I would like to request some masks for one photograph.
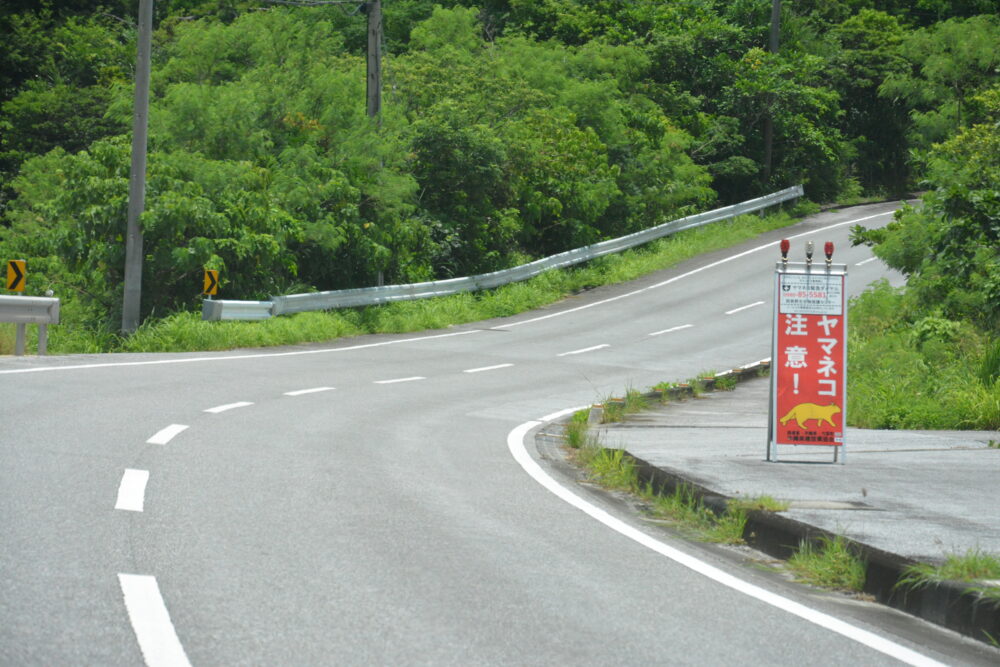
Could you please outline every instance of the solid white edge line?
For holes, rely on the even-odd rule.
[[[730,315],[762,305],[764,305],[765,301],[760,301],[747,305],[725,312],[725,315]]]
[[[372,343],[333,348],[326,348],[315,350],[301,350],[286,352],[264,353],[206,357],[193,357],[178,359],[161,359],[145,361],[96,363],[62,366],[54,366],[4,370],[0,370],[0,375],[40,372],[141,366],[205,362],[231,361],[238,360],[290,357],[306,355],[335,353],[431,340],[481,333],[479,329],[455,332]]]
[[[143,512],[145,490],[150,474],[148,470],[125,469],[120,482],[115,506],[116,510]]]
[[[879,258],[875,257],[872,257],[865,260],[856,263],[855,266],[861,266],[877,260]]]
[[[292,397],[315,393],[323,392],[333,390],[335,389],[332,387],[318,387],[314,388],[306,389],[284,392],[284,395]]]
[[[165,445],[169,443],[174,437],[188,428],[188,425],[176,424],[172,424],[160,430],[146,441],[149,444]]]
[[[610,347],[610,344],[601,344],[590,347],[566,352],[561,353],[556,355],[557,357],[561,357],[581,354],[601,349]]]
[[[574,313],[636,295],[648,291],[657,289],[739,258],[779,245],[781,241],[774,241],[725,258],[655,284],[651,285],[626,293],[566,310],[502,325],[504,329],[508,329]],[[787,237],[788,241],[812,235],[816,235],[826,231],[847,225],[855,224],[886,215],[892,215],[896,211],[889,211],[829,225],[818,229]]]
[[[656,336],[677,331],[693,327],[695,325],[689,324],[684,324],[686,325],[677,326],[667,329],[655,332],[649,333],[648,336]]]
[[[942,663],[873,633],[742,580],[722,570],[655,539],[583,499],[561,485],[545,472],[527,451],[524,441],[529,432],[549,420],[576,410],[563,410],[538,421],[528,421],[514,428],[508,435],[508,448],[513,457],[526,473],[547,490],[564,501],[626,537],[681,565],[732,589],[883,653],[911,665],[923,667],[943,667]]]
[[[515,364],[512,363],[505,363],[496,365],[484,367],[468,369],[463,371],[465,373],[470,374],[501,369],[511,367]]]
[[[423,376],[413,376],[411,377],[399,378],[393,379],[374,381],[374,384],[392,384],[423,380],[428,379]]]
[[[190,663],[177,636],[154,576],[118,573],[118,576],[128,616],[146,664],[150,667],[190,667]]]
[[[216,414],[230,410],[250,406],[254,403],[242,401],[234,403],[216,406],[212,408],[205,409],[204,412]]]
[[[443,338],[480,333],[480,329],[466,331],[454,332],[335,348],[326,348],[315,350],[300,350],[288,352],[249,354],[227,356],[195,357],[180,359],[160,359],[147,361],[98,363],[63,366],[52,366],[18,369],[0,370],[0,375],[13,374],[101,368],[226,361],[335,353]],[[658,283],[628,293],[558,312],[505,324],[503,329],[508,329],[566,315],[632,296],[668,285],[679,280],[753,253],[777,246],[781,241],[775,241],[748,250]],[[818,229],[787,237],[791,240],[817,234],[846,225],[855,224],[886,215],[892,215],[896,211],[888,211],[830,225]]]

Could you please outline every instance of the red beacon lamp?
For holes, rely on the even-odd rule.
[[[832,258],[834,251],[834,245],[832,241],[827,241],[824,246],[824,251],[826,259],[826,263],[828,268],[832,266]]]
[[[788,254],[790,247],[790,243],[788,239],[782,239],[780,243],[780,249],[782,260],[782,265],[787,265],[788,259]]]

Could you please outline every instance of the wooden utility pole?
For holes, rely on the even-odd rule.
[[[763,174],[765,182],[770,180],[772,170],[773,152],[773,119],[770,109],[764,117],[763,137],[764,141]],[[772,0],[772,7],[769,40],[769,52],[773,54],[778,53],[779,47],[780,14],[781,6],[780,0]],[[773,95],[768,97],[773,99]]]
[[[380,124],[381,102],[381,87],[382,16],[381,5],[381,0],[367,0],[367,23],[368,37],[367,60],[367,115],[371,118],[378,118]]]
[[[122,332],[127,334],[136,331],[140,322],[141,292],[143,255],[143,237],[139,219],[144,209],[144,198],[146,178],[148,115],[151,59],[152,10],[153,0],[140,0],[139,7],[138,41],[134,104],[132,151],[127,219],[122,322]]]

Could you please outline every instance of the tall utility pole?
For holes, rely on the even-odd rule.
[[[769,110],[764,119],[763,135],[764,140],[763,173],[765,182],[770,179],[772,169],[773,151],[773,118]],[[779,51],[779,37],[781,4],[780,0],[772,0],[772,7],[769,40],[769,52],[775,54]]]
[[[380,119],[381,105],[381,87],[382,16],[381,5],[381,0],[367,0],[367,26],[368,36],[367,59],[367,117]]]
[[[134,106],[132,152],[127,219],[123,309],[122,316],[122,332],[127,334],[136,331],[140,322],[141,289],[143,256],[143,239],[139,218],[144,209],[144,200],[146,173],[148,114],[150,79],[152,12],[153,0],[140,0],[139,11],[138,40]]]

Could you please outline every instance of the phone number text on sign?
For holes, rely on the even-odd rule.
[[[836,275],[806,275],[784,274],[781,278],[781,287],[779,291],[779,309],[780,313],[841,315],[843,307],[843,277]]]

